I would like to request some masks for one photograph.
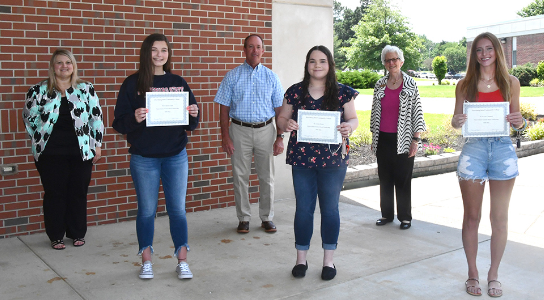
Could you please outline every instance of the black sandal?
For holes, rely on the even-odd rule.
[[[85,245],[85,241],[84,238],[75,238],[77,239],[73,239],[73,246],[76,247],[80,247],[84,245]],[[76,242],[82,242],[82,244],[76,245]]]
[[[51,247],[56,250],[64,250],[66,248],[64,243],[63,240],[54,240],[56,241],[51,241]],[[62,247],[55,247],[59,245],[62,245]]]

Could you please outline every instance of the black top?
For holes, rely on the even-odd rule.
[[[126,78],[121,87],[118,96],[115,108],[112,126],[118,132],[127,135],[127,140],[130,144],[129,152],[146,157],[167,157],[179,154],[185,147],[188,141],[186,131],[192,131],[198,126],[200,111],[197,117],[189,116],[189,125],[177,126],[160,126],[146,127],[146,120],[140,123],[137,122],[134,113],[136,109],[146,107],[145,96],[137,94],[137,84],[138,72]],[[154,76],[152,92],[183,92],[181,91],[189,92],[189,104],[197,104],[196,100],[186,81],[180,76],[171,73],[167,73],[163,75]]]
[[[65,96],[61,98],[61,104],[59,108],[59,115],[57,121],[54,125],[52,131],[42,155],[68,155],[81,156],[80,152],[79,145],[75,131],[71,114],[73,105]]]

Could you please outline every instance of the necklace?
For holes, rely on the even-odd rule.
[[[398,81],[402,79],[402,76],[400,77],[397,79],[396,79],[392,77],[394,81],[393,83],[394,87],[396,85]]]
[[[492,77],[488,79],[481,79],[481,82],[482,80],[488,89],[492,88],[491,87],[491,84],[488,82],[494,78]]]

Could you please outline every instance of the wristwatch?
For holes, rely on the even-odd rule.
[[[277,138],[281,137],[283,140],[284,136],[284,133],[280,134],[277,134]]]
[[[412,137],[412,140],[418,142],[422,141],[421,140],[421,138],[417,137]]]

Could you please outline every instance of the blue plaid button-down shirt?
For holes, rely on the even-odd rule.
[[[280,81],[277,75],[268,68],[261,64],[257,65],[254,70],[246,61],[243,64],[228,72],[222,81],[214,100],[217,103],[230,107],[229,116],[243,122],[253,123],[264,122],[275,116],[274,108],[282,106],[283,98],[283,89]]]

